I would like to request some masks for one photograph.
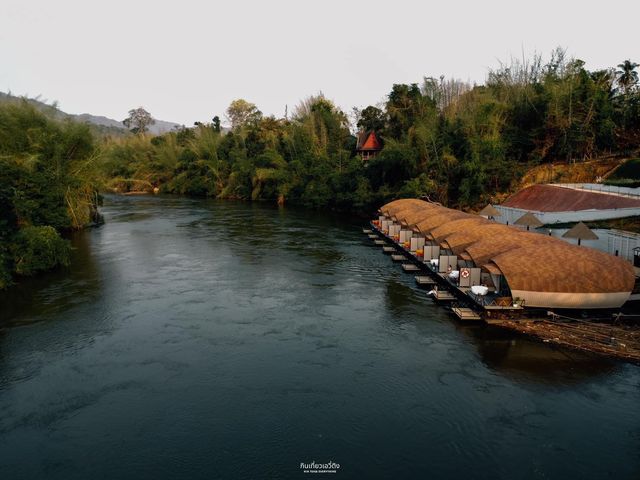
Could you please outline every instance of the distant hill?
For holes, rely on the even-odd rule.
[[[99,135],[104,136],[121,136],[128,135],[129,132],[121,121],[116,120],[103,116],[98,116],[86,113],[77,115],[66,113],[58,109],[56,105],[50,105],[41,101],[37,98],[32,99],[26,98],[27,101],[38,109],[58,119],[71,119],[78,122],[90,124]],[[155,119],[155,124],[149,127],[149,132],[155,135],[159,135],[183,126],[177,123]],[[6,93],[0,92],[0,102],[12,102],[21,100],[25,97],[17,97]]]
[[[121,129],[126,130],[122,122],[103,116],[97,116],[86,113],[76,115],[70,115],[77,120],[86,123],[90,123],[96,125]],[[149,132],[155,135],[159,135],[181,127],[182,125],[172,122],[155,119],[155,123],[149,127]]]

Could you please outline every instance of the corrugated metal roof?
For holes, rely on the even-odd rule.
[[[617,195],[592,192],[550,185],[533,185],[518,192],[506,200],[502,205],[507,207],[544,212],[555,212],[589,210],[602,210],[620,208],[640,208],[640,200],[624,197]]]

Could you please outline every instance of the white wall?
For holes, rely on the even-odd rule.
[[[499,223],[507,223],[511,225],[525,213],[530,212],[534,214],[539,220],[545,224],[563,223],[572,222],[602,220],[628,217],[640,215],[640,208],[626,208],[602,210],[588,210],[557,212],[541,212],[497,205],[494,207],[503,214],[494,218]]]

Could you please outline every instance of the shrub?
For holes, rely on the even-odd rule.
[[[50,226],[43,226],[39,227],[29,226],[22,229],[16,234],[12,249],[15,272],[20,275],[31,275],[39,271],[48,270],[60,265],[64,266],[68,266],[70,262],[70,253],[71,249],[70,244],[67,240],[62,239],[54,228]]]

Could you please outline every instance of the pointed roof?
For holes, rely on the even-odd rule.
[[[533,227],[539,227],[544,225],[533,213],[527,212],[513,223],[519,225]]]
[[[583,222],[580,222],[573,227],[564,234],[563,233],[563,238],[571,238],[585,240],[596,240],[600,238],[586,226]]]
[[[378,138],[374,131],[370,131],[366,132],[358,132],[357,139],[357,143],[356,150],[361,151],[378,151],[382,149],[382,144]]]
[[[483,216],[491,217],[502,216],[502,214],[494,207],[490,204],[489,204],[483,208],[479,213],[478,211],[478,215]]]

